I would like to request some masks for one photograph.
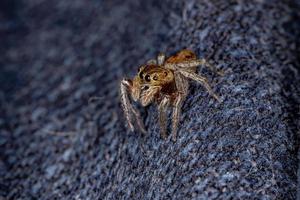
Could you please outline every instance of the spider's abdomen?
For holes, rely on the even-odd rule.
[[[197,58],[195,53],[193,51],[186,49],[185,49],[170,57],[166,60],[166,63],[179,63],[187,61],[194,60]]]

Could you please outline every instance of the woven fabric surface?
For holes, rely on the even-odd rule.
[[[9,8],[4,4],[5,13],[1,15],[0,80],[0,198],[15,199],[295,199],[297,192],[298,149],[300,89],[299,62],[299,3],[291,1],[214,1],[207,0],[173,1],[137,1],[133,0],[91,1],[78,0],[68,1],[56,0],[50,1],[40,0],[16,1]],[[197,71],[206,76],[214,89],[221,97],[222,103],[215,101],[201,85],[192,82],[189,94],[184,104],[176,143],[169,136],[166,141],[160,137],[157,119],[157,109],[154,104],[146,108],[136,105],[141,112],[148,132],[144,135],[137,131],[132,134],[126,126],[120,103],[119,92],[120,80],[124,77],[130,78],[136,74],[139,66],[163,51],[168,55],[184,48],[193,49],[200,58],[206,58],[209,62],[225,72],[225,76],[219,76],[202,67]]]

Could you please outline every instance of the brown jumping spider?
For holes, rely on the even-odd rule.
[[[121,100],[126,119],[132,132],[134,130],[133,121],[133,117],[135,117],[137,125],[142,132],[146,133],[140,114],[136,108],[130,103],[129,96],[130,95],[134,101],[140,101],[142,106],[147,106],[152,102],[156,102],[158,106],[159,116],[160,131],[163,138],[166,138],[167,120],[167,109],[169,106],[173,106],[173,111],[172,115],[173,121],[172,128],[173,140],[175,141],[180,114],[182,105],[189,91],[189,78],[196,81],[203,85],[210,94],[212,96],[219,101],[219,97],[213,92],[206,78],[196,73],[196,67],[200,65],[207,65],[211,70],[215,69],[204,59],[197,59],[195,53],[189,50],[182,50],[175,55],[168,58],[166,58],[164,54],[159,54],[156,60],[154,59],[147,62],[147,64],[141,66],[138,73],[133,80],[127,79],[123,79],[120,86],[121,92]]]

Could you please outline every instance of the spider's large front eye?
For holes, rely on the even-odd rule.
[[[145,78],[146,81],[149,82],[150,82],[150,75],[146,75]]]
[[[140,72],[139,75],[140,78],[143,79],[143,72]]]
[[[154,75],[153,77],[153,81],[154,79],[155,81],[159,79],[158,78],[157,75]]]

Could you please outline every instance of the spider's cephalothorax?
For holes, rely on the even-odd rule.
[[[188,93],[189,82],[187,81],[190,79],[200,82],[215,99],[219,101],[218,97],[211,89],[206,78],[200,75],[196,74],[196,67],[200,65],[205,65],[214,70],[212,66],[203,59],[197,59],[195,53],[189,50],[182,50],[175,55],[166,59],[164,54],[159,54],[157,59],[148,61],[145,65],[141,66],[138,73],[133,80],[125,79],[121,80],[121,99],[126,119],[131,130],[134,131],[133,121],[135,116],[136,122],[142,132],[146,132],[139,113],[130,102],[129,97],[130,95],[134,101],[139,101],[142,106],[147,106],[152,102],[156,102],[158,106],[160,128],[162,137],[166,138],[167,107],[172,106],[173,108],[173,115],[172,113],[173,122],[172,126],[173,140],[175,141],[182,104]]]

